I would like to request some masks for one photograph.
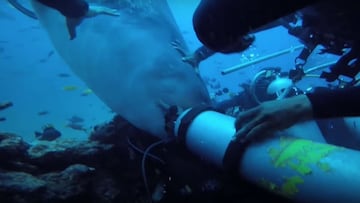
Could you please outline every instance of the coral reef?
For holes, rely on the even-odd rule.
[[[119,116],[115,116],[111,122],[96,126],[86,140],[67,140],[60,138],[53,141],[37,141],[33,143],[27,143],[18,135],[7,133],[0,133],[0,202],[108,202],[232,202],[237,202],[241,201],[248,202],[259,200],[259,192],[263,196],[267,195],[273,198],[278,198],[266,193],[258,188],[238,179],[231,177],[219,170],[202,162],[176,143],[163,144],[153,149],[152,154],[148,154],[145,164],[141,164],[145,149],[157,140],[153,137],[135,128]]]

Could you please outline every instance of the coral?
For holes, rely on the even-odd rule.
[[[150,202],[151,198],[146,192],[141,171],[142,151],[158,140],[131,125],[121,117],[115,116],[112,121],[95,127],[88,140],[83,141],[58,139],[53,141],[37,141],[31,144],[25,142],[17,135],[6,133],[0,133],[0,202],[93,202],[106,203],[117,202],[132,203],[136,202],[141,203]],[[181,146],[174,143],[169,143],[165,146],[159,146],[151,152],[161,157],[161,162],[155,159],[147,159],[146,164],[149,189],[151,193],[157,193],[159,203],[164,202],[226,202],[251,201],[256,202],[257,195],[247,195],[256,193],[259,189],[234,178],[229,179],[216,169],[201,161]],[[133,145],[141,150],[139,151],[133,150],[129,144],[129,136]],[[291,185],[286,189],[293,192]]]

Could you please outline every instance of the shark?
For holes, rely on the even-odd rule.
[[[175,41],[179,42],[186,48],[183,37],[167,3],[165,0],[132,0],[114,1],[111,5],[119,10],[119,16],[115,17],[103,15],[84,20],[77,28],[77,37],[73,40],[69,40],[65,17],[55,10],[41,4],[35,0],[30,1],[35,14],[41,25],[46,31],[50,40],[56,51],[76,75],[107,105],[115,112],[127,120],[136,127],[160,138],[167,136],[165,129],[165,118],[166,110],[159,104],[175,105],[185,109],[195,107],[202,104],[210,104],[210,98],[206,86],[200,77],[190,65],[183,62],[178,52],[170,44]]]

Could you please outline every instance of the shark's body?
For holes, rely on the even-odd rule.
[[[202,103],[209,103],[208,91],[202,81],[188,64],[183,63],[179,55],[170,44],[174,40],[183,41],[166,1],[148,1],[153,3],[147,7],[148,13],[142,13],[122,12],[119,17],[101,16],[84,20],[77,30],[77,39],[69,40],[65,19],[60,13],[33,0],[32,5],[40,22],[46,30],[56,50],[75,73],[114,111],[122,116],[137,127],[159,137],[165,136],[164,123],[164,111],[159,106],[160,101],[170,105],[176,105],[186,108],[196,106]]]

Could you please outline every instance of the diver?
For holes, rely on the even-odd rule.
[[[341,89],[331,90],[298,95],[290,98],[265,102],[254,108],[240,114],[236,119],[235,126],[237,131],[236,138],[252,138],[271,134],[276,131],[285,129],[299,122],[317,118],[330,118],[352,116],[360,116],[360,87],[352,87]],[[229,49],[235,41],[228,39],[235,39],[249,32],[249,27],[257,27],[277,18],[286,15],[296,10],[320,1],[304,1],[297,3],[292,2],[285,6],[286,1],[276,4],[272,1],[271,2],[258,0],[250,2],[246,7],[243,2],[235,1],[224,1],[216,0],[208,1],[202,0],[194,15],[194,25],[198,38],[207,46],[214,50],[225,53],[234,52],[234,50]],[[336,13],[341,14],[346,14],[349,23],[357,19],[359,7],[346,1],[342,2],[331,1],[329,2],[324,2],[324,8],[317,11],[329,11],[325,8],[339,9]],[[358,37],[360,33],[358,29],[353,29],[358,24],[349,24],[351,27],[340,29],[337,26],[337,20],[331,23],[332,28],[324,26],[317,28],[317,31],[329,34],[329,30],[334,31],[330,34],[337,36],[348,37],[349,41],[358,41]],[[211,16],[214,20],[208,21]],[[284,5],[280,7],[271,5]],[[322,16],[321,12],[316,16]],[[345,33],[351,30],[351,34]],[[343,16],[341,20],[347,19]],[[261,7],[253,5],[263,5]],[[252,12],[246,12],[247,9]],[[257,15],[261,13],[264,15]]]
[[[327,82],[332,82],[338,79],[340,75],[346,76],[352,79],[352,83],[355,84],[359,81],[356,79],[356,75],[360,72],[360,60],[359,62],[360,54],[360,49],[359,44],[354,44],[349,51],[349,52],[346,53],[331,67],[329,72],[325,72],[324,70],[320,76],[321,78],[325,78]]]
[[[84,0],[36,0],[42,4],[52,8],[60,12],[64,16],[66,17],[66,23],[69,34],[71,40],[75,39],[76,35],[76,27],[81,23],[83,19],[96,16],[101,14],[113,16],[118,16],[119,14],[117,10],[102,6],[93,5]]]
[[[282,17],[288,15],[317,1],[303,0],[305,1],[285,1],[279,0],[271,1],[259,0],[247,1],[225,0],[227,1],[215,0],[202,0],[196,9],[193,18],[193,26],[199,40],[208,48],[217,52],[230,53],[241,51],[243,47],[238,45],[242,38],[256,29]]]

